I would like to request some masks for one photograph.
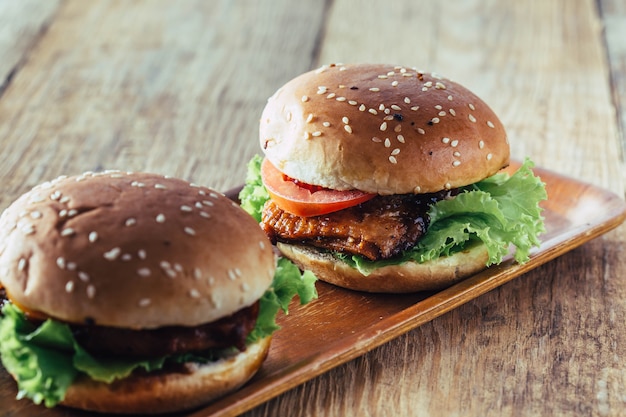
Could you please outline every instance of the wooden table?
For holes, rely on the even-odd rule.
[[[626,7],[621,0],[562,0],[499,2],[479,0],[435,2],[410,0],[378,1],[212,1],[0,0],[0,204],[2,208],[37,183],[65,174],[104,169],[143,170],[172,175],[225,190],[243,183],[246,161],[259,152],[257,123],[266,99],[282,84],[302,72],[330,62],[384,62],[417,67],[441,73],[466,85],[492,106],[507,128],[514,158],[529,156],[540,166],[625,196],[626,164]],[[625,415],[626,404],[626,226],[622,226],[562,256],[245,413],[249,416],[404,416],[425,415],[468,416]],[[0,415],[25,415],[26,403],[1,398]],[[7,387],[10,378],[1,370],[0,384]],[[57,415],[77,415],[64,410]]]

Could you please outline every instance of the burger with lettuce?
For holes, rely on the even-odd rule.
[[[162,413],[194,408],[239,388],[255,374],[267,356],[273,332],[278,329],[275,318],[297,294],[303,304],[316,297],[315,278],[283,258],[277,260],[266,236],[251,217],[221,193],[177,179],[146,173],[105,172],[58,179],[35,187],[9,206],[0,218],[0,355],[3,365],[16,382],[18,396],[49,407],[60,405],[108,413]]]
[[[489,106],[465,87],[441,76],[402,66],[371,64],[343,65],[334,63],[300,75],[283,86],[269,99],[260,119],[260,144],[264,154],[251,160],[246,185],[240,195],[243,207],[257,218],[266,233],[284,255],[304,269],[313,271],[319,279],[350,289],[373,292],[408,292],[441,289],[501,261],[511,252],[517,262],[528,262],[532,248],[540,244],[539,235],[545,230],[539,202],[547,198],[544,184],[532,171],[533,164],[528,158],[515,169],[502,170],[510,165],[510,147],[503,125]]]

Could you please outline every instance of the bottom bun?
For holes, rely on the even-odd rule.
[[[309,246],[287,244],[278,242],[277,246],[284,256],[290,259],[304,270],[310,270],[321,280],[344,288],[368,292],[385,293],[403,293],[436,290],[447,287],[473,274],[485,269],[488,258],[487,247],[480,243],[453,255],[422,263],[410,261],[395,265],[385,266],[374,270],[368,275],[364,275],[356,269],[343,262],[332,255]]]
[[[78,377],[68,390],[62,404],[69,407],[106,413],[143,414],[158,414],[186,410],[198,407],[239,388],[253,376],[266,358],[272,337],[267,337],[248,346],[246,350],[231,357],[207,364],[186,364],[187,368],[176,372],[157,371],[152,373],[134,374],[122,380],[117,380],[110,384],[95,381],[85,376]]]

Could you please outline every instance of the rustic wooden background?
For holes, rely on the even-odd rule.
[[[101,169],[148,170],[177,176],[225,190],[243,182],[246,161],[258,151],[257,122],[266,99],[282,84],[302,72],[328,62],[388,62],[439,72],[462,83],[484,98],[498,113],[507,128],[515,158],[529,156],[541,166],[624,195],[626,179],[626,3],[620,0],[522,0],[511,2],[480,0],[433,2],[425,0],[363,1],[338,0],[293,2],[286,0],[214,1],[0,0],[0,209],[37,183],[61,175]],[[430,415],[465,416],[623,415],[626,403],[626,226],[622,227],[399,338],[290,391],[247,413],[251,416]]]

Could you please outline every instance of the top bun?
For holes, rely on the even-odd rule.
[[[140,329],[173,325],[196,326],[227,316],[256,302],[271,284],[275,268],[275,260],[270,243],[254,219],[223,195],[208,188],[194,185],[182,180],[146,173],[105,172],[58,179],[39,185],[19,198],[0,216],[0,283],[5,287],[8,297],[18,306],[70,323],[94,323],[98,325]]]
[[[427,74],[412,68],[389,65],[351,65],[331,64],[301,75],[280,88],[268,101],[260,121],[260,141],[266,157],[285,174],[306,183],[338,190],[354,189],[381,194],[427,193],[468,185],[492,175],[509,163],[509,146],[504,128],[496,115],[481,99],[459,84],[434,74]]]

